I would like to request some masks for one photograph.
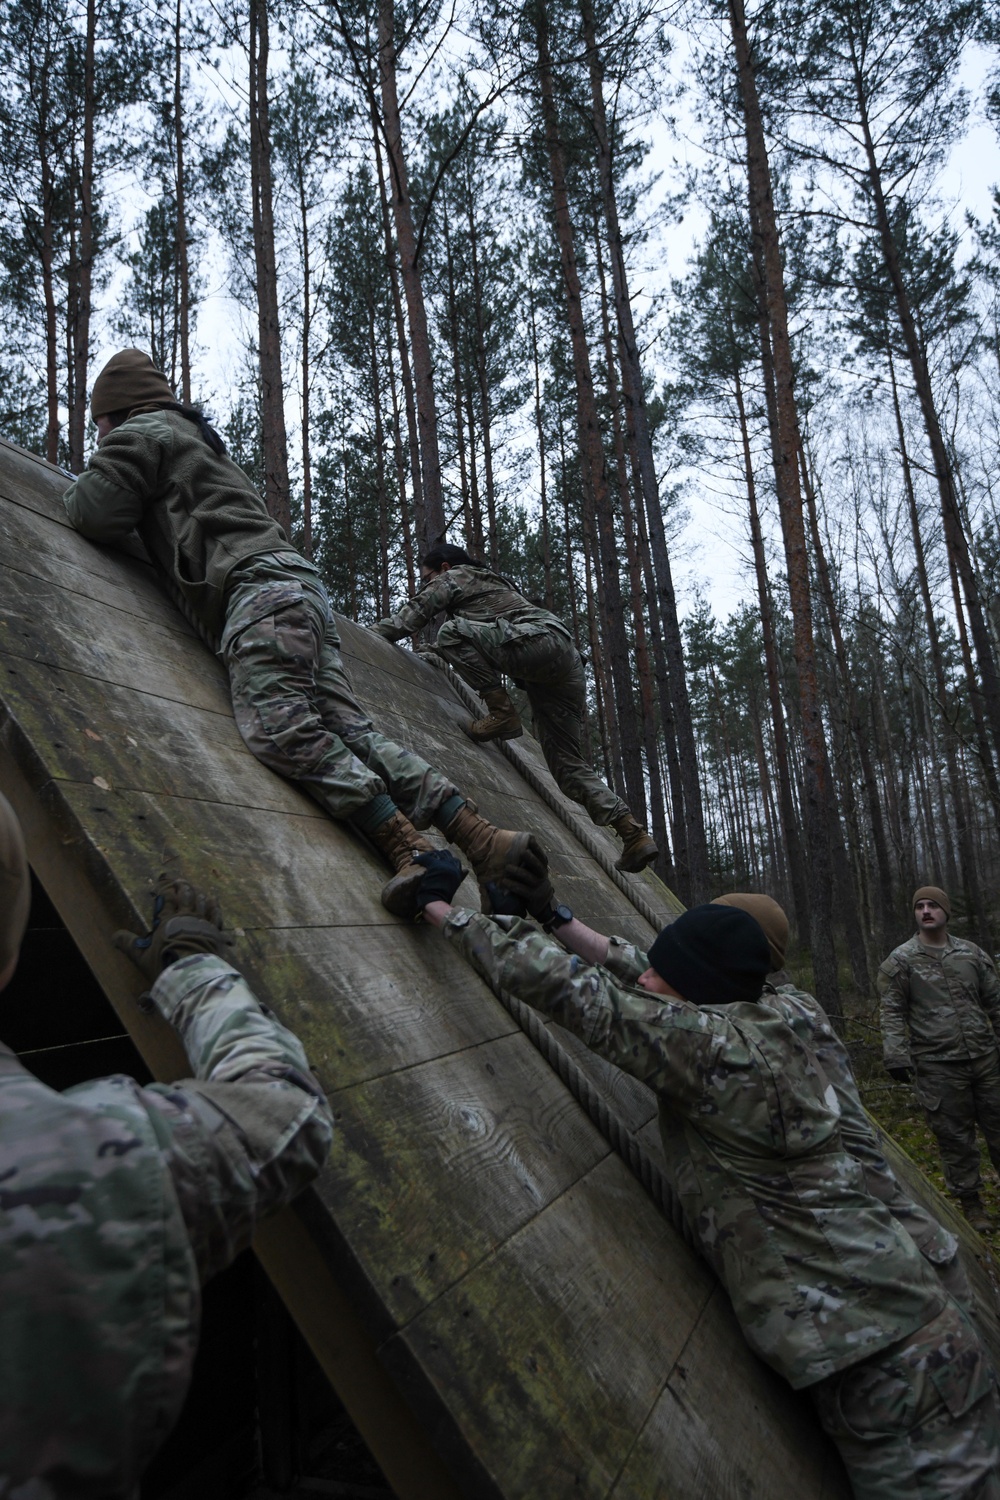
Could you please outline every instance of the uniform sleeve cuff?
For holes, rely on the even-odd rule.
[[[151,996],[159,1011],[169,1019],[190,993],[219,978],[231,976],[242,979],[240,972],[224,960],[211,954],[185,956],[165,969],[152,987]]]

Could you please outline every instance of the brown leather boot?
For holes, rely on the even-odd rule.
[[[503,884],[505,875],[510,866],[537,867],[538,879],[542,878],[547,867],[547,860],[536,838],[527,832],[511,831],[497,828],[479,815],[474,804],[468,800],[443,831],[445,837],[466,855],[481,886],[493,880]]]
[[[626,812],[613,821],[612,825],[623,842],[623,850],[615,868],[624,873],[638,873],[649,865],[657,858],[658,848],[655,842],[630,812]]]
[[[427,872],[423,866],[415,863],[412,856],[416,853],[432,851],[435,846],[418,832],[399,810],[369,835],[397,872],[384,887],[381,894],[382,905],[393,915],[405,918],[414,918],[416,911],[415,901],[417,885]]]
[[[979,1233],[989,1233],[992,1228],[992,1224],[981,1200],[979,1192],[961,1195],[960,1202],[963,1213],[972,1228]]]
[[[489,710],[487,715],[472,722],[466,729],[468,736],[479,744],[495,740],[507,740],[519,737],[523,734],[523,727],[514,705],[503,686],[483,692],[482,696]]]

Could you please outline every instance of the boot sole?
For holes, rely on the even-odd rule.
[[[651,840],[649,846],[627,857],[623,854],[621,858],[616,862],[615,868],[622,873],[639,873],[653,863],[658,855],[658,848]]]
[[[413,919],[417,913],[416,896],[418,887],[425,871],[421,870],[416,875],[401,874],[394,877],[382,888],[381,901],[385,909],[395,916],[406,919]]]
[[[523,735],[523,726],[516,729],[504,730],[482,734],[473,733],[469,727],[465,731],[468,737],[475,743],[487,743],[495,741],[504,741],[518,738]]]

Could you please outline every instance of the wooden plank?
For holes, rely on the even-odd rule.
[[[72,530],[54,526],[49,519],[23,509],[17,511],[11,506],[0,506],[0,553],[6,566],[63,592],[80,595],[132,615],[136,620],[151,620],[164,629],[179,635],[191,636],[194,632],[165,594],[149,586],[154,582],[152,565],[123,552],[87,543]]]
[[[45,591],[38,581],[0,565],[0,594],[3,620],[2,651],[12,664],[22,659],[68,669],[106,683],[229,714],[231,709],[225,672],[194,635],[183,635],[79,595],[72,596],[72,622],[45,607]]]
[[[617,1157],[608,1157],[504,1244],[447,1295],[440,1298],[384,1347],[381,1355],[418,1413],[436,1407],[483,1434],[476,1454],[496,1493],[517,1496],[578,1496],[583,1500],[607,1495],[690,1332],[713,1293],[714,1282],[644,1198],[635,1198],[633,1179]],[[436,1444],[446,1455],[451,1451],[447,1432],[439,1429]],[[644,1498],[650,1491],[633,1488],[628,1495]],[[706,1498],[710,1491],[676,1491]],[[660,1462],[671,1462],[665,1446]]]
[[[473,1050],[431,1060],[349,1089],[330,1091],[339,1134],[330,1171],[319,1192],[331,1215],[345,1225],[344,1236],[357,1261],[364,1264],[385,1308],[397,1326],[409,1321],[608,1154],[610,1149],[566,1091],[551,1089],[552,1074],[528,1040],[519,1033],[482,1043]]]
[[[611,1492],[615,1500],[630,1500],[634,1497],[709,1497],[713,1500],[746,1500],[746,1496],[823,1496],[825,1500],[849,1500],[851,1491],[836,1451],[816,1426],[814,1442],[802,1443],[802,1432],[816,1421],[807,1395],[793,1392],[787,1384],[759,1362],[746,1345],[726,1295],[717,1285],[677,1358],[677,1362]]]

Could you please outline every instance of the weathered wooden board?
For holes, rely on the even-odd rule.
[[[149,884],[164,867],[216,888],[241,941],[238,958],[258,992],[301,1036],[334,1104],[338,1127],[332,1158],[316,1189],[262,1229],[257,1251],[399,1495],[414,1500],[503,1497],[777,1494],[793,1491],[806,1500],[826,1494],[825,1445],[808,1410],[755,1362],[708,1273],[680,1241],[496,999],[435,932],[394,922],[378,902],[385,871],[367,846],[247,755],[231,721],[224,670],[173,610],[141,556],[96,548],[71,532],[60,507],[63,477],[29,455],[0,443],[0,784],[22,815],[34,867],[91,967],[158,1077],[184,1071],[176,1036],[133,1004],[142,982],[110,942],[111,931],[147,916]],[[557,886],[583,918],[647,944],[654,931],[577,838],[557,802],[544,802],[496,747],[476,747],[460,732],[469,715],[440,672],[344,621],[344,651],[359,694],[380,727],[432,759],[496,821],[536,830],[548,849]],[[651,1097],[566,1041],[635,1131],[654,1133]],[[644,881],[645,900],[665,899]]]

